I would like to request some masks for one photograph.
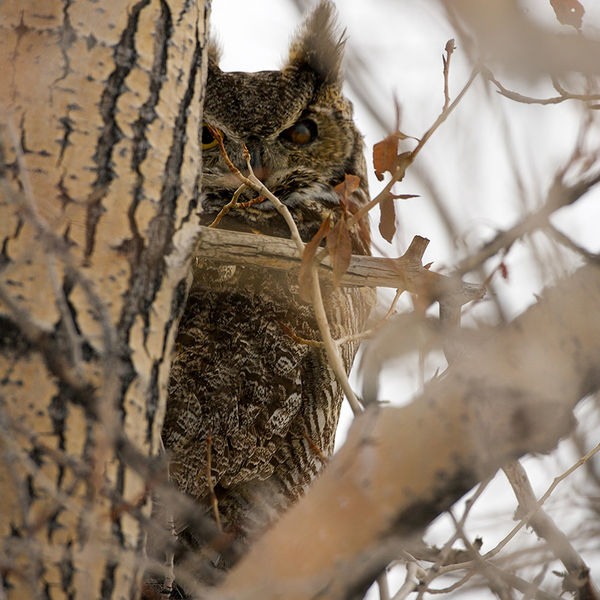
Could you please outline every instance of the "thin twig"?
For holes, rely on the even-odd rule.
[[[384,572],[377,578],[377,582],[379,590],[379,596],[380,600],[390,600],[390,594],[388,582],[387,577],[387,573],[384,569]]]
[[[207,227],[216,227],[221,221],[224,216],[233,208],[237,205],[239,197],[245,188],[247,187],[245,183],[242,183],[235,191],[230,202],[225,205],[219,212],[213,221]]]
[[[447,119],[458,105],[477,77],[480,73],[480,67],[476,66],[472,71],[467,81],[453,102],[446,108],[442,111],[431,127],[427,130],[411,153],[411,162],[413,162],[417,155],[429,139],[435,132]]]
[[[577,244],[569,237],[556,228],[552,223],[548,222],[546,230],[557,242],[579,254],[586,260],[590,262],[600,263],[600,254],[591,252]]]
[[[456,528],[453,534],[440,551],[435,563],[426,571],[427,574],[423,581],[418,593],[417,600],[423,599],[425,592],[433,593],[428,585],[440,574],[440,568],[445,562],[452,549],[454,543],[459,537],[459,533]],[[463,527],[470,512],[476,501],[481,495],[489,484],[490,478],[479,484],[473,495],[469,498],[465,504],[465,508],[458,524]]]
[[[436,120],[418,142],[414,149],[405,157],[399,163],[396,170],[392,175],[391,179],[377,196],[362,207],[348,219],[348,227],[353,226],[373,208],[390,197],[392,188],[397,182],[402,180],[406,170],[414,161],[421,150],[432,135],[449,116],[460,102],[480,72],[480,68],[476,66],[473,70],[469,78],[456,98],[449,106],[445,106]]]
[[[394,595],[392,600],[404,600],[414,591],[417,586],[417,582],[415,580],[418,568],[417,564],[414,562],[408,562],[406,565],[406,574],[404,583],[402,585]]]
[[[342,388],[355,416],[363,411],[359,401],[350,385],[339,349],[332,337],[321,292],[319,277],[316,265],[312,265],[311,274],[311,297],[316,319],[330,366]],[[266,196],[274,205],[277,210],[284,218],[291,232],[291,236],[300,252],[304,252],[304,244],[301,238],[295,222],[288,208],[273,194],[263,184],[254,174],[250,162],[250,155],[244,145],[244,151],[248,169],[250,173],[248,179],[252,187],[262,195]]]
[[[313,267],[311,271],[311,288],[313,304],[316,318],[330,365],[343,389],[347,399],[355,416],[359,414],[363,411],[362,407],[356,395],[350,385],[339,349],[332,337],[327,318],[321,292],[319,279],[316,267]]]
[[[217,497],[216,496],[212,479],[212,436],[209,434],[206,441],[207,445],[206,456],[207,454],[206,474],[210,500],[214,515],[216,524],[219,532],[223,531],[221,523]]]
[[[395,314],[395,307],[400,297],[405,290],[403,289],[397,289],[394,297],[387,311],[383,318],[369,329],[357,334],[348,335],[337,339],[336,342],[339,345],[371,338],[377,331],[387,323],[392,315]]]
[[[449,73],[451,57],[455,49],[455,39],[450,39],[446,44],[445,48],[446,56],[442,55],[443,65],[444,91],[444,100],[443,111],[447,110],[450,102],[449,89]]]
[[[575,471],[583,465],[600,451],[600,443],[599,443],[560,475],[554,478],[551,484],[537,502],[537,506],[534,510],[529,510],[505,537],[493,548],[483,555],[484,560],[489,560],[498,554],[515,536],[522,528],[528,524],[533,515],[537,512],[538,508],[544,504],[559,484]],[[459,569],[471,567],[472,562],[465,562],[446,567],[441,567],[438,574],[442,574]]]
[[[565,534],[559,529],[550,517],[538,504],[526,472],[519,461],[515,461],[503,469],[519,503],[520,510],[526,512],[534,509],[535,512],[530,521],[530,525],[537,535],[546,540],[557,558],[563,563],[568,573],[568,587],[578,592],[585,588],[590,588],[585,596],[592,599],[595,595],[591,588],[591,583],[589,577],[589,568],[572,545]]]
[[[332,337],[322,297],[317,269],[315,265],[311,272],[311,294],[315,315],[329,363],[348,400],[355,415],[363,411],[358,399],[350,385],[339,349]],[[304,245],[295,222],[288,208],[254,175],[250,161],[250,154],[244,145],[243,154],[249,173],[247,177],[240,172],[229,159],[220,134],[215,131],[216,137],[220,144],[221,151],[231,172],[237,176],[241,181],[272,202],[276,209],[283,217],[290,231],[292,239],[296,245],[298,251],[301,256],[304,250]]]
[[[502,599],[508,600],[511,596],[507,586],[498,576],[494,570],[490,568],[490,564],[481,558],[480,549],[480,544],[476,547],[467,536],[464,530],[463,524],[459,524],[450,510],[449,513],[455,525],[457,531],[466,548],[470,552],[473,557],[473,561],[476,566],[478,571],[487,579],[490,588]]]
[[[456,276],[461,276],[465,273],[475,270],[488,259],[495,255],[503,249],[510,248],[515,241],[536,229],[547,226],[550,215],[560,208],[572,204],[600,182],[600,171],[591,175],[571,185],[566,185],[562,179],[564,172],[558,173],[549,191],[547,200],[543,206],[524,217],[512,227],[499,233],[491,240],[483,245],[479,251],[460,262],[455,271]]]
[[[559,96],[547,98],[533,98],[510,90],[503,86],[493,75],[489,69],[482,69],[482,76],[496,86],[498,93],[507,98],[520,103],[529,104],[550,105],[559,104],[568,100],[574,100],[589,103],[600,100],[600,94],[574,94],[568,92],[558,85],[555,79],[553,79],[555,88],[559,92]]]

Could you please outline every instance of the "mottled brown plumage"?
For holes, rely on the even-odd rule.
[[[170,476],[180,489],[199,500],[211,512],[207,470],[210,445],[210,471],[224,528],[242,534],[256,532],[303,492],[320,471],[332,450],[343,395],[322,349],[301,343],[297,338],[320,339],[312,306],[299,298],[296,274],[246,267],[210,265],[198,260],[195,264],[192,287],[180,326],[162,440],[171,455]],[[304,241],[311,238],[329,213],[338,218],[342,208],[333,187],[343,181],[345,173],[361,176],[361,184],[353,199],[357,207],[367,200],[367,185],[361,137],[355,127],[350,103],[342,96],[339,69],[343,44],[335,30],[332,5],[325,1],[318,6],[291,44],[289,61],[282,70],[253,73],[224,73],[210,60],[204,121],[222,132],[227,153],[240,170],[245,170],[241,144],[248,146],[256,173],[292,212]],[[230,173],[217,146],[204,130],[202,222],[210,223],[240,184]],[[324,297],[334,338],[362,330],[373,299],[371,290],[324,288]],[[289,237],[289,229],[269,201],[247,208],[236,207],[221,221],[221,227]],[[368,253],[368,241],[355,230],[351,231],[354,253]],[[348,372],[358,344],[349,342],[341,348]],[[254,199],[256,193],[245,189],[239,201]]]

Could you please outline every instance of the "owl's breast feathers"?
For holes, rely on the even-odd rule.
[[[171,454],[170,475],[181,490],[206,503],[209,490],[207,472],[209,466],[222,518],[230,527],[243,531],[264,525],[273,517],[265,504],[278,511],[300,495],[319,472],[333,448],[342,395],[322,349],[301,342],[320,338],[311,306],[301,301],[297,294],[296,275],[238,267],[230,278],[224,277],[219,283],[215,267],[196,270],[194,283],[180,327],[176,355],[172,368],[168,405],[163,432],[164,444]],[[355,289],[326,290],[327,315],[335,338],[362,330],[373,299],[371,291]],[[344,361],[349,371],[356,348],[355,342],[342,348]]]

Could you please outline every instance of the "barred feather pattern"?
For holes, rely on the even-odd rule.
[[[320,336],[311,305],[302,301],[297,294],[297,274],[258,271],[247,267],[212,267],[198,263],[177,344],[177,356],[173,364],[169,403],[164,429],[165,446],[171,451],[170,475],[180,489],[201,501],[210,513],[208,474],[209,467],[221,518],[226,528],[246,536],[263,528],[283,509],[302,494],[324,466],[324,459],[332,454],[343,395],[322,348],[307,345],[298,339],[318,340]],[[362,331],[373,299],[371,290],[326,288],[325,295],[328,317],[334,338]],[[357,346],[356,341],[342,345],[343,362],[349,372]]]

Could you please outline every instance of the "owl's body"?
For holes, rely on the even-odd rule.
[[[197,261],[186,308],[180,324],[163,433],[164,445],[171,454],[170,475],[179,488],[200,501],[211,514],[208,470],[225,529],[245,535],[257,531],[303,492],[323,467],[332,450],[343,395],[322,348],[301,341],[321,339],[312,307],[298,296],[297,274],[249,267],[219,266]],[[243,173],[246,169],[241,144],[247,145],[256,175],[290,210],[305,241],[311,238],[329,213],[337,220],[343,211],[334,188],[348,173],[360,176],[361,184],[351,201],[358,207],[366,201],[367,192],[362,140],[353,123],[350,103],[341,95],[339,73],[342,44],[334,36],[331,5],[325,2],[319,5],[293,43],[288,64],[282,71],[251,73],[222,73],[212,60],[209,66],[204,121],[221,132],[229,158]],[[241,183],[229,172],[219,148],[204,131],[202,222],[210,224]],[[371,291],[324,286],[324,298],[334,339],[362,331],[373,299]],[[288,237],[290,231],[269,200],[250,207],[235,207],[219,224],[224,228]],[[368,238],[356,228],[350,232],[354,253],[368,253]],[[343,358],[348,372],[358,344],[353,342],[342,345]],[[238,201],[255,199],[256,193],[245,189]]]

